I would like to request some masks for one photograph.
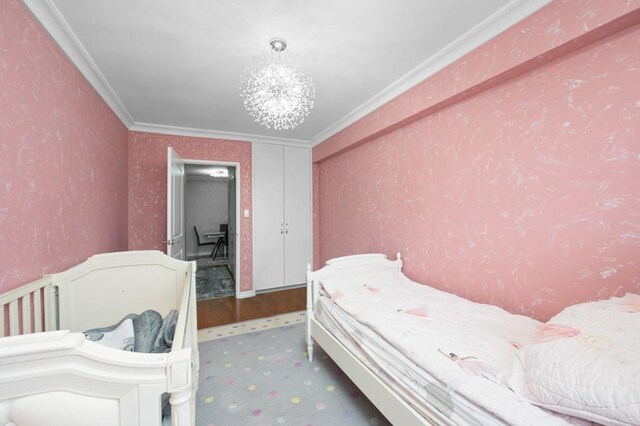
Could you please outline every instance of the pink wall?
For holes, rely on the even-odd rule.
[[[406,274],[413,279],[482,302],[496,304],[512,311],[546,319],[568,304],[631,291],[640,292],[640,186],[640,26],[636,25],[601,41],[593,41],[587,47],[539,67],[486,90],[451,101],[443,107],[398,124],[398,105],[416,112],[410,93],[401,96],[393,109],[387,105],[313,150],[318,169],[318,219],[320,259],[364,252],[403,253]],[[455,80],[456,64],[435,77],[437,81]],[[467,61],[469,75],[484,74],[483,62],[475,68]],[[546,19],[538,13],[521,24],[526,26]],[[592,16],[577,8],[574,16]],[[592,8],[602,2],[581,2]],[[551,10],[566,3],[554,2]],[[564,34],[563,27],[556,27],[557,34]]]
[[[145,133],[131,132],[129,139],[129,249],[155,249],[166,251],[166,246],[161,242],[166,240],[167,223],[166,219],[167,209],[167,147],[171,146],[182,158],[240,163],[240,202],[241,210],[248,209],[252,213],[252,152],[251,143],[243,142]],[[252,252],[252,219],[242,217],[240,242],[241,292],[253,289]]]
[[[62,270],[96,253],[127,249],[127,129],[59,49],[19,0],[4,0],[0,8],[0,210],[0,293],[35,279],[46,273]]]
[[[623,0],[556,0],[532,15],[513,26],[452,64],[333,136],[314,148],[314,161],[320,161],[388,133],[412,122],[441,110],[550,62],[566,56],[581,48],[640,22],[640,2]]]

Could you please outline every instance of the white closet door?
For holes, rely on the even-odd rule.
[[[307,148],[291,147],[284,147],[284,172],[285,240],[284,285],[303,284],[306,280],[306,265],[311,262],[312,215],[311,206],[311,150]]]
[[[263,290],[282,286],[284,282],[284,233],[284,207],[283,184],[284,177],[283,156],[283,146],[277,145],[253,143],[253,156],[254,226],[253,230],[254,252],[254,290]]]

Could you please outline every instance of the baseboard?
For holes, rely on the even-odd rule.
[[[306,287],[308,285],[305,283],[300,283],[302,284],[289,285],[287,286],[277,287],[261,290],[255,291],[255,294],[262,294],[276,292],[280,291],[293,289]]]
[[[251,290],[247,291],[242,291],[237,294],[236,298],[239,299],[253,297],[256,295],[255,290]]]

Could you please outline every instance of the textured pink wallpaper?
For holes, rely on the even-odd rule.
[[[320,161],[399,128],[409,123],[443,109],[483,91],[565,56],[578,49],[623,29],[640,23],[640,0],[556,0],[471,52],[447,67],[315,147],[313,154],[314,161]]]
[[[640,292],[640,48],[640,25],[625,31],[448,108],[319,163],[320,258],[324,262],[327,258],[362,252],[382,252],[391,256],[398,250],[404,255],[406,273],[413,279],[477,301],[496,304],[512,311],[546,319],[568,304],[631,291]]]
[[[171,146],[182,158],[217,161],[236,162],[240,163],[240,202],[241,210],[248,209],[252,214],[252,143],[136,132],[131,132],[129,140],[129,249],[158,249],[166,252],[166,246],[163,242],[166,238],[167,224],[166,220],[167,204],[167,147]],[[241,279],[241,292],[253,289],[252,250],[252,219],[241,217],[241,251],[240,255]]]
[[[19,0],[3,0],[0,8],[0,294],[37,278],[46,273],[62,270],[96,253],[127,249],[127,129],[59,49],[46,32]]]

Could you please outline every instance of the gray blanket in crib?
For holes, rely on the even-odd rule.
[[[108,333],[112,332],[120,327],[122,323],[129,319],[132,320],[134,333],[133,338],[126,339],[122,347],[125,350],[148,353],[162,353],[170,351],[173,341],[178,315],[177,310],[171,310],[164,318],[157,312],[153,310],[147,310],[139,315],[135,314],[129,314],[123,318],[116,324],[106,327],[93,329],[85,331],[85,336],[90,340],[98,342]]]

